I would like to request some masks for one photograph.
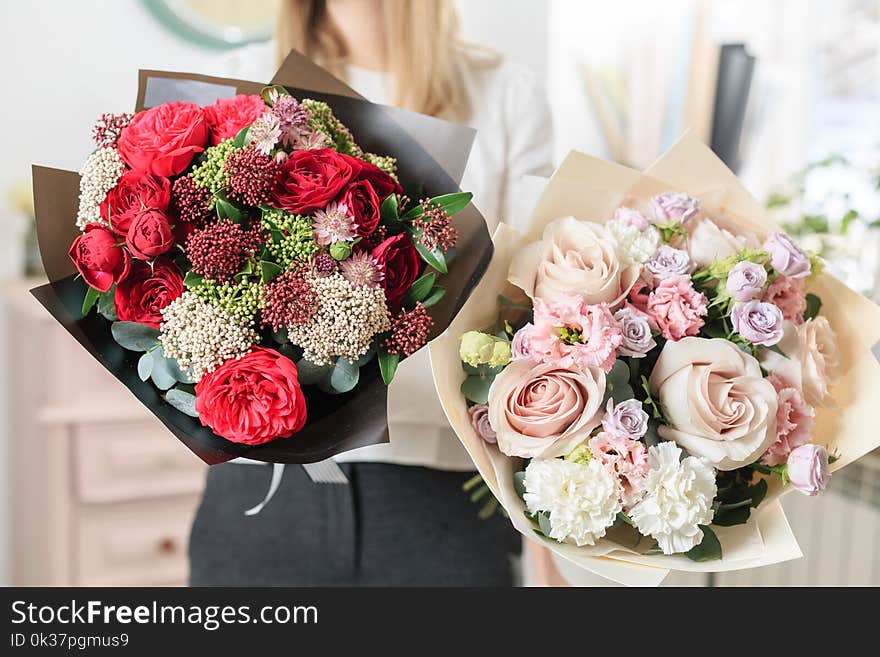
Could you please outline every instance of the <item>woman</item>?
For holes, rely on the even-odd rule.
[[[436,397],[426,349],[403,361],[388,392],[390,443],[362,448],[336,458],[351,483],[345,486],[312,483],[301,467],[288,467],[273,500],[256,516],[244,517],[241,512],[260,500],[269,485],[270,467],[232,463],[210,468],[205,494],[194,523],[190,545],[192,585],[448,585],[503,586],[513,583],[510,556],[518,551],[519,539],[505,518],[480,519],[461,487],[474,471],[473,464],[448,425]],[[233,55],[228,76],[267,81],[290,48],[297,49],[330,70],[371,101],[398,106],[470,125],[479,131],[460,187],[474,193],[474,201],[491,226],[510,217],[515,207],[517,181],[524,175],[548,175],[551,170],[551,129],[546,97],[529,75],[492,54],[465,45],[458,40],[456,16],[450,0],[285,0],[282,4],[275,44],[245,48]]]

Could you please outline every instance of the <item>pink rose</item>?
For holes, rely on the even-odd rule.
[[[683,193],[667,192],[656,196],[651,199],[651,206],[654,214],[657,219],[662,222],[673,220],[685,223],[692,218],[697,215],[700,209],[700,200]]]
[[[505,455],[529,458],[552,458],[566,455],[579,444],[585,441],[601,421],[601,407],[606,385],[604,372],[600,368],[572,369],[550,364],[536,363],[529,359],[512,361],[493,381],[488,396],[489,416],[490,424],[496,433],[498,447]]]
[[[702,317],[707,314],[707,299],[703,294],[694,290],[690,277],[686,275],[675,275],[665,279],[650,293],[647,308],[649,314],[653,316],[664,338],[675,341],[687,336],[694,336],[704,324]]]
[[[601,432],[589,440],[588,445],[592,456],[600,462],[608,472],[617,478],[622,490],[621,499],[626,510],[638,503],[644,495],[645,490],[644,485],[649,469],[646,446],[638,441],[604,432]]]
[[[809,496],[813,496],[824,490],[830,477],[828,453],[824,447],[812,443],[795,448],[789,456],[787,462],[788,477],[794,487],[801,492]]]
[[[804,279],[780,276],[769,285],[763,297],[763,301],[772,303],[778,307],[786,320],[803,325],[804,319],[803,315],[807,308]]]
[[[786,462],[790,453],[796,448],[809,442],[811,435],[815,410],[806,403],[800,391],[779,375],[771,373],[767,378],[777,391],[778,405],[776,416],[776,430],[777,440],[767,449],[762,458],[762,463],[769,466],[775,466]]]

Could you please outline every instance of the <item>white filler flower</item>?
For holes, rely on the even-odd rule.
[[[596,540],[604,536],[607,528],[611,525],[622,508],[619,485],[616,479],[595,459],[583,464],[557,459],[533,459],[525,470],[524,485],[525,489],[524,500],[529,511],[534,514],[540,511],[549,513],[551,530],[550,537],[562,543],[569,539],[579,546],[594,545]]]
[[[643,229],[628,223],[625,219],[615,218],[610,220],[605,224],[607,228],[615,238],[619,247],[633,262],[644,263],[650,260],[662,244],[660,233],[652,224]]]
[[[649,448],[648,457],[650,470],[646,479],[646,497],[630,510],[630,516],[642,534],[653,536],[664,554],[687,552],[702,541],[703,533],[698,525],[708,525],[713,519],[712,503],[716,494],[715,471],[704,459],[690,456],[680,461],[681,450],[674,442],[664,442]]]

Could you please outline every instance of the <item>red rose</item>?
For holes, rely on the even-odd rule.
[[[421,263],[420,257],[408,235],[404,232],[388,238],[375,247],[372,252],[373,257],[384,270],[384,278],[383,282],[388,308],[393,313],[397,311],[405,294],[419,275]]]
[[[114,297],[115,310],[118,320],[129,321],[147,325],[158,329],[162,321],[161,310],[182,294],[184,289],[182,272],[173,262],[165,258],[158,258],[152,264],[141,261],[133,261],[128,277],[116,286]]]
[[[195,387],[196,398],[195,407],[202,425],[210,427],[217,434],[233,442],[256,445],[278,438],[290,437],[304,426],[307,415],[306,403],[300,388],[296,366],[291,360],[275,351],[260,347],[253,347],[252,351],[239,359],[229,359],[212,372],[205,375]]]
[[[117,240],[109,230],[97,224],[88,224],[84,233],[75,239],[69,251],[69,255],[81,275],[88,285],[102,292],[108,291],[114,283],[119,283],[128,275],[130,267],[130,258],[128,254],[121,246],[117,245]]]
[[[164,212],[168,208],[171,197],[171,184],[167,178],[155,176],[145,171],[129,170],[121,177],[117,184],[108,194],[100,206],[100,214],[110,225],[112,230],[118,235],[125,236],[128,232],[132,221],[137,213],[146,208],[156,209]]]
[[[220,98],[212,105],[204,108],[205,117],[209,128],[212,144],[216,145],[225,139],[234,137],[245,127],[249,126],[261,116],[266,110],[266,105],[260,95],[246,95],[240,94],[230,98]]]
[[[273,191],[271,205],[298,214],[308,213],[325,207],[337,197],[356,171],[347,157],[331,149],[312,149],[293,152],[280,167],[280,176],[278,184]]]
[[[391,176],[372,164],[346,155],[342,155],[350,164],[355,172],[352,181],[343,192],[339,201],[345,202],[356,221],[358,234],[363,237],[371,235],[379,224],[381,203],[392,193],[402,193],[402,188]]]
[[[150,109],[137,113],[129,125],[122,130],[117,147],[122,160],[133,169],[150,172],[159,176],[169,177],[179,174],[187,168],[196,153],[202,152],[208,141],[208,127],[203,110],[197,104],[181,102],[167,102]]]
[[[137,213],[131,223],[126,239],[126,245],[134,257],[143,260],[149,260],[168,251],[174,244],[173,233],[167,218],[162,212],[152,209],[146,209]]]

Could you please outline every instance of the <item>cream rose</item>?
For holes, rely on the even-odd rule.
[[[708,218],[703,218],[695,223],[687,241],[687,249],[692,261],[701,267],[707,267],[717,260],[724,259],[736,254],[746,248],[756,248],[760,246],[754,235],[736,235],[725,229],[720,227]]]
[[[761,363],[768,371],[777,373],[800,389],[806,402],[813,407],[825,405],[830,396],[829,387],[838,382],[842,372],[842,364],[835,333],[824,316],[820,315],[799,325],[786,321],[784,325],[783,336],[777,345],[784,356],[771,351],[764,351],[761,357]]]
[[[563,456],[589,437],[592,430],[600,424],[602,416],[601,405],[605,390],[605,373],[599,368],[568,369],[552,364],[539,364],[529,359],[513,361],[495,379],[488,394],[489,422],[496,433],[498,447],[505,455],[529,458],[550,458]]]
[[[624,300],[640,274],[641,266],[623,257],[613,236],[602,224],[578,220],[572,217],[564,217],[555,220],[545,227],[542,240],[531,244],[518,252],[512,260],[509,273],[509,281],[523,289],[530,298],[541,298],[549,302],[574,294],[582,296],[587,304],[607,303],[614,309]]]
[[[718,470],[732,470],[757,460],[776,438],[777,391],[763,377],[757,360],[727,340],[687,337],[677,342],[666,342],[650,378],[651,393],[660,403],[669,425],[657,428],[661,437],[674,441],[694,455],[704,457]]]

